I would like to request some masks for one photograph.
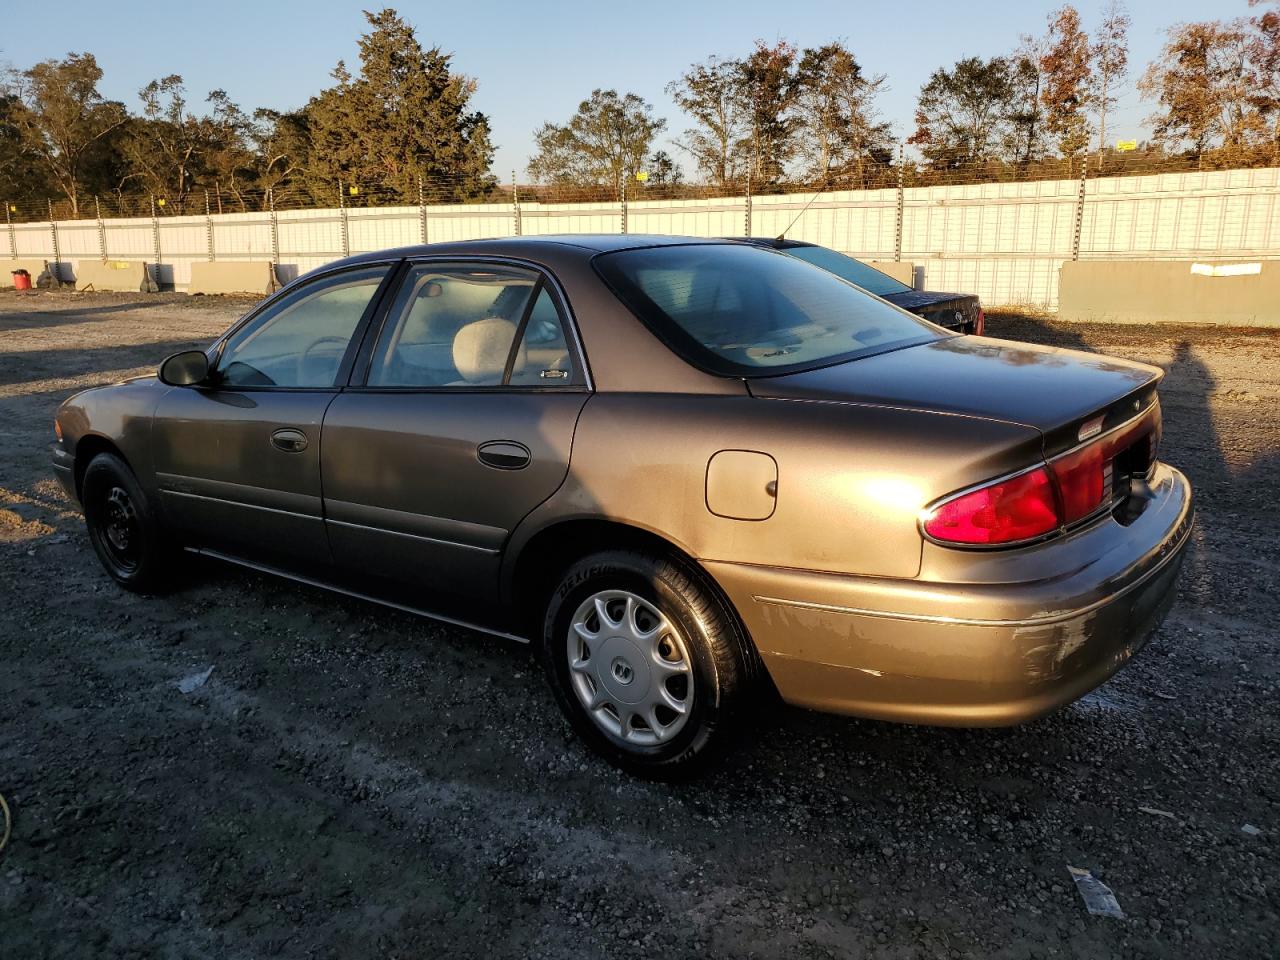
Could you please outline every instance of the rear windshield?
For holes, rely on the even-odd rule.
[[[822,246],[783,247],[780,252],[820,267],[878,296],[883,296],[912,291],[911,287],[896,280],[875,268],[846,255]]]
[[[599,256],[593,263],[611,288],[660,338],[689,362],[710,372],[732,376],[762,376],[815,367],[937,339],[947,334],[924,321],[887,304],[826,271],[775,251],[735,243],[662,246],[620,251]]]

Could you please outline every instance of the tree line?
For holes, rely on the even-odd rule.
[[[596,88],[566,121],[541,125],[527,172],[539,192],[598,189],[608,194],[693,190],[695,185],[762,192],[827,185],[849,188],[888,185],[901,175],[918,184],[960,175],[978,180],[1070,175],[1092,161],[1101,172],[1118,161],[1109,139],[1119,92],[1130,79],[1127,13],[1119,0],[1113,0],[1088,24],[1071,4],[1049,13],[1043,35],[1023,37],[1008,55],[965,58],[933,72],[920,90],[911,129],[896,131],[877,107],[888,77],[865,72],[847,43],[835,41],[813,48],[759,41],[744,56],[708,56],[665,86],[686,120],[667,148],[655,148],[668,123],[635,93]],[[141,88],[135,110],[98,92],[103,73],[91,52],[8,71],[0,92],[0,197],[26,201],[55,200],[73,216],[84,216],[87,198],[114,198],[118,213],[130,197],[149,196],[176,212],[202,210],[208,190],[221,208],[259,209],[268,202],[329,206],[372,188],[405,201],[427,189],[432,201],[491,200],[497,188],[489,119],[472,106],[477,81],[454,70],[450,55],[420,42],[413,27],[391,9],[368,14],[355,71],[338,62],[329,85],[297,111],[244,110],[219,89],[193,104],[181,75],[164,76]],[[1139,155],[1199,168],[1280,163],[1280,0],[1248,0],[1256,15],[1172,26],[1157,58],[1136,79],[1137,91],[1154,107]],[[902,160],[899,136],[912,148]]]
[[[422,45],[411,26],[392,9],[366,14],[370,30],[359,39],[359,69],[353,73],[341,60],[332,72],[333,83],[296,112],[260,108],[248,113],[219,89],[208,94],[202,107],[191,103],[182,76],[174,74],[149,82],[139,93],[140,109],[132,113],[122,102],[106,100],[97,89],[104,73],[91,53],[76,53],[11,73],[0,97],[0,197],[62,200],[74,216],[84,215],[86,197],[114,199],[116,210],[126,207],[126,198],[149,194],[171,210],[203,211],[205,191],[234,208],[259,209],[269,196],[298,204],[332,206],[338,201],[338,185],[376,184],[410,197],[420,181],[429,182],[442,200],[464,200],[482,196],[495,185],[488,117],[471,107],[476,81],[453,70],[449,54]]]

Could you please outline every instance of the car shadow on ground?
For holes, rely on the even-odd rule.
[[[137,343],[121,343],[85,348],[65,348],[31,352],[7,353],[0,349],[0,387],[52,379],[77,377],[98,373],[108,376],[113,372],[152,364],[156,369],[164,358],[179,351],[207,346],[208,339],[180,339],[161,341],[145,341]]]
[[[39,300],[31,299],[29,312],[16,313],[0,312],[0,332],[42,327],[50,327],[111,320],[113,314],[159,307],[164,305],[143,299],[118,303],[91,305],[69,305],[65,308],[43,309],[50,301],[43,299]],[[19,299],[17,306],[21,308],[26,305]],[[0,301],[6,307],[14,306],[8,302]]]

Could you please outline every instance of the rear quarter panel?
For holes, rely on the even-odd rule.
[[[1041,434],[1032,428],[966,417],[865,405],[698,395],[601,393],[586,403],[575,436],[569,475],[560,490],[527,518],[515,535],[514,552],[535,533],[560,520],[603,517],[663,535],[695,558],[877,576],[914,577],[920,572],[922,541],[916,524],[920,508],[947,492],[1028,464],[1040,458]],[[776,510],[765,520],[737,520],[713,515],[705,502],[708,460],[722,450],[758,451],[772,456],[778,467]]]

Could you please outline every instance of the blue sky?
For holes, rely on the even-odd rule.
[[[593,87],[610,87],[643,95],[668,122],[665,140],[683,130],[684,121],[662,88],[690,64],[714,53],[729,57],[747,52],[755,39],[785,38],[803,48],[840,38],[849,45],[868,73],[887,73],[889,90],[879,104],[900,138],[909,135],[915,97],[932,69],[968,55],[987,57],[1011,51],[1021,33],[1043,33],[1047,12],[1058,4],[977,0],[919,3],[803,2],[799,0],[757,0],[605,3],[576,0],[545,4],[405,0],[393,6],[416,26],[421,40],[453,53],[456,68],[479,80],[475,105],[490,116],[497,153],[494,169],[504,181],[513,168],[522,171],[532,148],[532,131],[544,121],[564,122]],[[33,28],[0,36],[0,59],[19,67],[73,50],[94,52],[105,72],[102,92],[137,109],[137,90],[152,78],[181,73],[193,102],[219,86],[243,107],[295,108],[330,81],[329,73],[339,59],[357,63],[356,40],[365,27],[361,4],[318,0],[313,2],[105,3],[73,1],[59,4],[55,29]],[[1247,0],[1131,0],[1131,69],[1113,125],[1117,137],[1140,136],[1149,107],[1133,88],[1138,75],[1158,51],[1167,27],[1177,22],[1249,15]],[[1088,28],[1106,0],[1083,0],[1077,4]]]

